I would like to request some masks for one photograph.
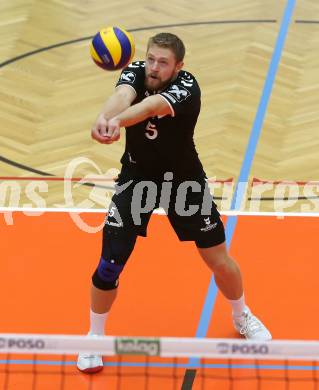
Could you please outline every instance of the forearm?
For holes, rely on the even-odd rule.
[[[120,134],[120,127],[128,127],[133,125],[137,123],[143,122],[145,119],[157,116],[161,117],[172,114],[170,106],[167,102],[162,96],[156,94],[146,98],[139,103],[129,107],[122,112],[112,118],[108,122],[108,136],[113,140],[117,139]]]
[[[148,118],[153,116],[153,110],[151,105],[146,102],[145,103],[145,100],[141,102],[132,106],[131,106],[115,116],[114,120],[115,119],[119,121],[120,127],[128,127],[140,122],[141,122]]]
[[[111,97],[110,96],[103,106],[101,110],[100,115],[103,114],[104,117],[108,120],[112,118],[120,113],[124,111],[129,107],[131,103],[124,95],[118,93],[114,93]]]

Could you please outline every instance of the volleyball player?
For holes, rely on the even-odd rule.
[[[149,39],[145,61],[134,62],[122,71],[114,93],[106,102],[92,130],[92,138],[103,144],[109,144],[119,139],[121,126],[126,128],[126,144],[125,151],[121,159],[122,167],[104,228],[101,258],[92,278],[90,321],[89,335],[103,335],[107,317],[116,296],[120,274],[134,248],[137,236],[145,236],[148,222],[154,208],[161,206],[166,210],[170,223],[181,241],[193,241],[202,258],[214,274],[218,288],[229,302],[232,309],[234,327],[242,335],[251,340],[271,340],[271,334],[259,319],[253,315],[245,302],[241,272],[237,263],[229,255],[226,248],[224,227],[208,189],[205,173],[196,151],[193,139],[194,131],[200,109],[200,89],[194,75],[182,69],[185,51],[184,44],[176,35],[168,33],[160,33]],[[103,368],[102,356],[80,354],[78,360],[78,368],[85,372],[96,372]]]

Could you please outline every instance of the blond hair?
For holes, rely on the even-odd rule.
[[[159,33],[149,39],[147,47],[147,52],[152,45],[156,45],[163,48],[167,48],[171,50],[174,54],[177,62],[179,62],[183,61],[185,54],[185,48],[184,44],[181,39],[174,34],[168,33]]]

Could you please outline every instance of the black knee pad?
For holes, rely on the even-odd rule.
[[[112,232],[106,227],[103,232],[103,239],[102,252],[99,264],[92,277],[93,285],[97,288],[103,290],[111,290],[117,288],[119,281],[119,277],[128,259],[134,248],[137,236],[134,232],[122,232],[116,233]]]

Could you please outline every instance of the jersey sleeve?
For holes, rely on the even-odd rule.
[[[159,94],[169,103],[172,113],[172,116],[176,116],[182,114],[189,114],[200,109],[200,95],[201,97],[200,89],[195,78],[190,74],[185,72],[180,76],[171,84],[163,91]]]
[[[143,61],[137,61],[130,64],[125,68],[122,71],[119,79],[116,85],[116,87],[120,86],[121,85],[127,85],[133,88],[138,96],[141,91],[142,91],[144,87],[145,73],[145,62]]]

